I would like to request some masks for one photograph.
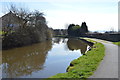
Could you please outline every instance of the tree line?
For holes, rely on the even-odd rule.
[[[72,24],[71,23],[68,27],[68,31],[67,29],[68,35],[69,36],[79,36],[83,35],[88,32],[89,32],[88,29],[87,24],[86,26],[86,22],[82,22],[81,26],[77,24],[78,25]]]

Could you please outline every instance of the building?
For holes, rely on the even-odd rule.
[[[23,20],[10,11],[10,12],[6,14],[1,17],[0,16],[0,20],[2,24],[3,25],[0,25],[2,27],[2,31],[6,31],[4,32],[11,30],[11,31],[15,31],[17,29],[21,27],[24,22],[24,20]]]

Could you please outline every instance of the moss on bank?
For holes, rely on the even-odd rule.
[[[71,65],[67,68],[67,72],[65,73],[60,73],[55,75],[49,78],[88,78],[91,74],[92,76],[93,72],[97,69],[97,67],[103,58],[104,56],[105,50],[104,45],[103,45],[100,43],[94,41],[88,40],[89,41],[94,42],[94,44],[92,50],[91,50],[86,53],[87,54],[80,57],[77,59],[73,60],[70,64]]]
[[[119,46],[120,46],[120,42],[113,42],[113,44],[115,44]]]

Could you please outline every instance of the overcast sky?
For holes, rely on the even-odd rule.
[[[35,9],[40,11],[43,12],[44,12],[46,19],[48,23],[48,26],[53,28],[56,29],[62,29],[66,28],[66,25],[72,23],[81,25],[81,23],[85,21],[86,22],[88,27],[90,31],[106,30],[110,30],[112,29],[117,30],[118,28],[118,0],[31,0],[33,1],[27,0],[4,0],[0,2],[0,7],[3,7],[0,10],[0,16],[2,16],[5,12],[5,7],[11,2],[17,5],[18,6],[22,6],[26,7],[32,11]]]

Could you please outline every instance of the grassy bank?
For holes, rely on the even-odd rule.
[[[88,78],[91,74],[92,76],[93,72],[97,69],[97,67],[102,59],[103,59],[105,50],[104,45],[103,45],[100,43],[98,43],[94,41],[88,40],[95,43],[94,44],[94,45],[92,49],[86,53],[87,54],[80,57],[77,59],[73,60],[70,64],[71,65],[67,68],[67,72],[65,73],[60,73],[55,75],[49,78]]]
[[[120,46],[120,42],[113,42],[113,44],[115,44],[119,46]]]

